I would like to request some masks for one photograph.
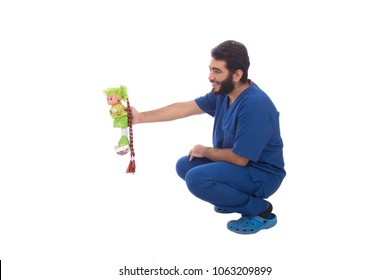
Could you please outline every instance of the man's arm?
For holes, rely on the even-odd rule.
[[[154,110],[143,112],[138,112],[135,108],[131,107],[132,119],[133,124],[140,123],[161,122],[166,121],[170,121],[190,116],[204,113],[197,104],[194,100],[193,101],[183,102],[174,103],[170,105]]]
[[[249,160],[236,154],[231,150],[233,149],[219,149],[208,147],[206,147],[201,145],[197,145],[189,152],[190,161],[195,157],[205,157],[211,160],[216,161],[223,161],[231,163],[240,166],[245,166],[248,164]]]

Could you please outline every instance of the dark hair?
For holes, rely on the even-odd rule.
[[[213,48],[211,52],[211,56],[216,60],[222,60],[226,62],[226,68],[232,73],[239,69],[243,71],[243,75],[240,81],[242,82],[246,82],[248,78],[248,71],[250,64],[248,53],[246,47],[241,43],[233,40],[229,40],[224,42]]]

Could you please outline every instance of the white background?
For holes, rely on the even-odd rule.
[[[159,277],[119,277],[119,269],[125,267],[203,268],[211,271],[213,266],[271,266],[274,272],[264,279],[340,279],[353,278],[388,279],[389,241],[388,213],[389,101],[390,55],[388,5],[383,1],[173,1],[117,1],[23,1],[13,0],[0,2],[0,88],[1,94],[0,125],[0,255],[3,279],[163,279]],[[212,118],[204,115],[167,123],[136,125],[134,129],[137,170],[135,175],[125,173],[129,157],[118,157],[112,150],[121,132],[113,128],[103,90],[123,84],[129,88],[130,102],[140,111],[154,109],[174,102],[191,100],[209,91],[208,70],[211,48],[227,39],[239,40],[247,46],[251,61],[249,75],[272,99],[280,112],[287,176],[280,190],[271,198],[279,223],[273,229],[249,236],[238,235],[226,230],[226,222],[239,216],[215,214],[209,205],[192,196],[175,172],[176,160],[197,144],[211,145]],[[171,279],[220,279],[210,274],[202,277],[165,277]],[[233,279],[258,279],[240,276]]]

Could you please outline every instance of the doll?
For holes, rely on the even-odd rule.
[[[110,110],[110,114],[114,120],[113,125],[116,128],[121,128],[121,136],[118,142],[117,146],[115,146],[115,150],[118,155],[124,155],[128,153],[130,149],[130,144],[127,131],[128,123],[128,114],[124,106],[120,101],[128,99],[127,88],[121,85],[119,88],[107,88],[104,92],[107,98],[107,103],[112,106]]]

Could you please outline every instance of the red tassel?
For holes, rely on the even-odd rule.
[[[130,162],[126,171],[126,173],[130,173],[134,174],[136,169],[135,159],[135,154],[133,144],[133,137],[132,120],[131,109],[130,104],[128,99],[127,98],[128,116],[128,122],[130,141]]]
[[[134,158],[133,157],[130,161],[130,162],[126,171],[126,173],[130,173],[134,174],[136,169],[136,166]]]

